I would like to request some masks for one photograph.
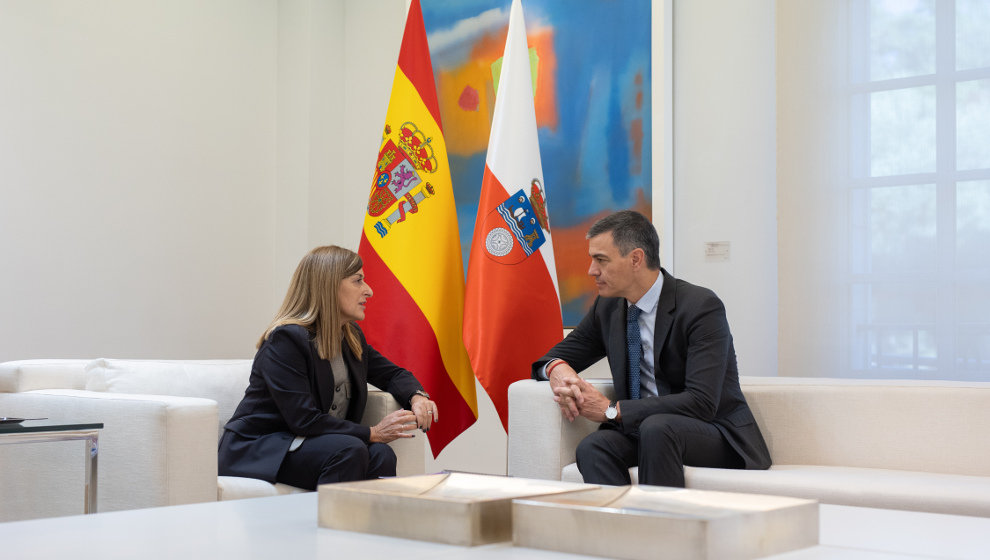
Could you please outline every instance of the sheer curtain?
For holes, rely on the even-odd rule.
[[[778,2],[778,154],[780,375],[848,377],[990,380],[990,6],[981,0],[789,0]]]

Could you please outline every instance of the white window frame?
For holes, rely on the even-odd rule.
[[[956,185],[963,181],[990,180],[990,168],[958,171],[956,152],[956,87],[958,83],[978,79],[990,79],[990,67],[958,71],[955,62],[955,0],[935,0],[935,70],[933,74],[873,81],[869,80],[870,28],[870,2],[850,0],[850,65],[849,104],[851,120],[849,198],[850,219],[848,272],[850,365],[854,375],[866,377],[903,377],[955,379],[967,372],[957,372],[956,336],[961,328],[974,328],[990,332],[990,317],[983,324],[967,325],[959,323],[957,309],[966,302],[957,302],[955,286],[961,279],[955,262],[956,248]],[[936,191],[936,219],[937,261],[923,271],[909,274],[877,273],[855,263],[869,261],[869,228],[853,229],[853,222],[868,220],[868,210],[859,203],[868,197],[857,196],[857,191],[888,187],[933,184]],[[874,177],[870,176],[870,99],[872,94],[887,91],[934,86],[936,101],[936,159],[934,172]],[[901,283],[907,281],[933,285],[937,298],[934,324],[877,324],[872,322],[865,304],[857,308],[854,303],[857,287]],[[882,347],[882,336],[878,336],[874,354],[864,329],[882,333],[888,328],[913,331],[914,346],[913,357],[905,364],[899,365],[888,362]],[[936,357],[931,363],[919,354],[919,333],[930,329],[935,333]],[[990,264],[976,271],[966,270],[967,282],[975,278],[990,286]],[[969,373],[986,378],[988,365],[983,363]]]

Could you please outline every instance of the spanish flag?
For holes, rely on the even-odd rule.
[[[359,249],[367,279],[374,291],[362,327],[370,344],[398,365],[410,369],[438,405],[439,418],[428,434],[434,456],[478,418],[475,381],[462,339],[464,281],[456,211],[430,55],[419,0],[411,1],[391,92],[382,141],[372,183]]]
[[[562,319],[537,131],[530,61],[521,2],[513,0],[508,33],[501,67],[477,215],[469,259],[465,301],[464,340],[476,375],[490,397],[506,429],[508,420],[507,389],[512,382],[530,377],[531,364],[563,338]]]

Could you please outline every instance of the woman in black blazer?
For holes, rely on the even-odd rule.
[[[397,366],[369,345],[355,322],[365,318],[365,306],[373,291],[364,279],[362,259],[354,252],[335,246],[313,248],[299,263],[279,312],[261,337],[245,395],[227,424],[219,445],[218,465],[220,475],[256,478],[313,490],[319,484],[396,475],[396,456],[387,443],[396,439],[414,437],[410,432],[418,428],[425,432],[438,417],[437,407],[410,372]],[[367,382],[390,393],[407,408],[392,413],[371,428],[360,424],[367,398]]]

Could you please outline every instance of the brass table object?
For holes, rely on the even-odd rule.
[[[660,558],[665,560],[692,559],[729,560],[746,560],[817,545],[819,525],[817,501],[786,497],[646,486],[623,486],[619,487],[602,487],[581,492],[513,500],[513,545],[630,560]]]
[[[472,546],[512,540],[512,500],[516,498],[552,494],[599,487],[585,484],[460,473],[437,474],[320,485],[318,489],[318,522],[321,527],[467,546]]]

